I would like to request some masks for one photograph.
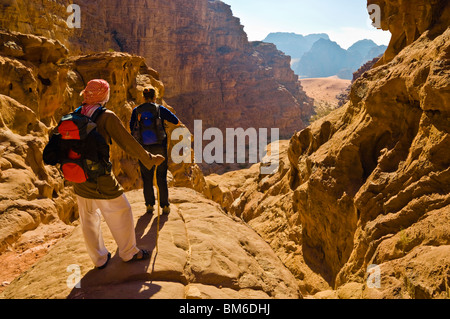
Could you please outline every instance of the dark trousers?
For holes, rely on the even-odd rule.
[[[168,164],[167,149],[167,145],[154,145],[150,146],[145,146],[144,148],[151,153],[155,155],[163,155],[166,159],[157,169],[157,182],[160,194],[160,205],[162,208],[169,205],[169,196],[167,180]],[[143,188],[146,206],[154,206],[156,202],[153,184],[154,175],[155,171],[155,167],[149,170],[140,162],[141,175],[143,180],[144,190]]]

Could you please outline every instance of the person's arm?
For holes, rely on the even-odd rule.
[[[117,115],[112,112],[112,116],[110,116],[106,122],[105,128],[111,137],[118,145],[121,148],[129,155],[141,161],[148,170],[152,169],[154,165],[160,165],[164,160],[164,158],[156,155],[154,155],[146,151],[126,129],[123,124],[121,120],[117,116]]]
[[[180,122],[178,118],[169,110],[163,106],[160,106],[160,111],[161,119],[162,119],[171,123],[175,125],[178,125]]]

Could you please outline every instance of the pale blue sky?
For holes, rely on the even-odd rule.
[[[371,26],[371,21],[367,12],[367,0],[361,0],[238,0],[221,0],[230,5],[234,15],[239,18],[250,41],[263,40],[270,32],[292,32],[304,35],[315,33],[327,33],[331,39],[346,49],[355,42],[362,39],[371,39],[378,44],[388,44],[391,36],[389,32],[378,30]]]

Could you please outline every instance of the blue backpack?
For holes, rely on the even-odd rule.
[[[140,106],[136,109],[136,114],[137,118],[133,132],[133,136],[143,145],[147,146],[152,145],[162,144],[167,137],[160,114],[160,108],[158,105],[151,103],[147,103]]]

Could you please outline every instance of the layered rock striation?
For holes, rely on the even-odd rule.
[[[417,6],[385,1],[382,6],[386,17],[391,17],[382,25],[392,27],[393,39],[391,50],[398,45],[395,56],[386,55],[377,65],[354,82],[347,104],[293,136],[282,158],[279,171],[274,176],[260,176],[257,170],[245,172],[245,183],[239,184],[239,179],[229,174],[224,177],[225,182],[215,179],[208,181],[215,188],[215,198],[232,213],[242,217],[268,241],[283,261],[295,275],[304,294],[311,294],[318,298],[449,298],[450,250],[450,225],[447,218],[450,208],[449,150],[450,52],[449,3],[437,1]],[[406,15],[409,19],[415,16],[416,32],[411,33],[412,23],[404,24]]]
[[[105,5],[105,11],[97,12],[92,4],[82,6],[87,17],[96,15],[87,29],[51,29],[51,25],[65,23],[64,10],[69,3],[48,1],[30,3],[28,16],[22,9],[24,2],[15,1],[1,6],[2,14],[10,14],[11,20],[1,20],[2,28],[9,29],[0,32],[1,112],[1,149],[2,157],[0,174],[2,193],[0,204],[2,208],[0,222],[2,226],[0,252],[11,251],[25,233],[50,223],[62,221],[74,228],[78,217],[76,204],[70,186],[64,182],[56,168],[44,166],[42,162],[42,152],[52,129],[63,115],[73,110],[81,104],[80,92],[92,78],[103,78],[111,84],[111,99],[107,106],[127,125],[133,107],[142,102],[142,89],[147,86],[155,86],[160,103],[175,111],[166,102],[167,91],[158,72],[148,67],[145,58],[115,51],[123,49],[119,32],[109,32],[101,17],[106,17],[114,7]],[[233,232],[236,240],[226,251],[223,247],[224,237],[230,238],[227,230],[219,240],[217,231],[210,232],[212,219],[220,219],[221,210],[210,205],[195,205],[195,198],[201,194],[191,193],[184,192],[185,200],[179,202],[184,208],[180,220],[190,223],[187,211],[192,210],[195,222],[183,242],[192,240],[192,245],[187,248],[187,271],[176,272],[175,265],[182,253],[175,248],[169,253],[167,265],[163,265],[161,281],[168,280],[167,271],[175,274],[174,282],[179,296],[189,298],[229,297],[234,298],[301,298],[292,276],[279,261],[270,248],[244,225],[227,218],[223,222],[228,223],[227,229],[239,228]],[[290,101],[295,100],[289,90],[306,99],[298,84],[292,85],[289,70],[273,69],[273,64],[282,67],[289,64],[289,59],[281,54],[271,45],[243,43],[250,50],[245,53],[235,52],[232,56],[245,56],[250,53],[251,57],[244,61],[238,60],[240,68],[247,68],[246,60],[259,65],[250,65],[253,85],[260,84],[269,91],[275,86],[282,96],[288,96]],[[209,189],[198,166],[194,164],[175,164],[171,162],[169,166],[172,175],[171,186],[186,187],[207,194]],[[142,187],[135,161],[113,144],[112,149],[113,169],[121,184],[128,190]],[[8,296],[14,298],[22,296],[15,280],[9,288]],[[205,263],[204,251],[216,252],[211,264]],[[236,252],[239,245],[242,253],[234,258],[226,257],[228,251]],[[85,296],[98,297],[98,287],[94,286]],[[61,264],[58,260],[62,255],[56,248],[54,257],[55,265]],[[194,248],[199,242],[212,243],[207,247],[199,247],[196,253]],[[42,270],[47,273],[51,267],[44,260]],[[94,36],[78,38],[80,32],[86,32]],[[43,289],[54,298],[59,292]],[[145,241],[147,245],[154,245],[154,239],[149,237]],[[298,114],[294,110],[285,120],[290,120]],[[28,273],[29,279],[43,274],[38,273]],[[232,41],[234,35],[226,35],[224,41]],[[269,75],[269,79],[256,79],[253,77]],[[125,287],[134,285],[125,278]],[[243,237],[252,238],[252,243],[247,243]],[[86,257],[82,251],[77,251],[77,256]],[[82,237],[77,237],[81,244],[77,249],[82,249]],[[222,49],[220,54],[228,54],[227,49]],[[209,235],[201,234],[204,227]],[[169,136],[174,128],[168,126]],[[96,53],[96,49],[110,52]],[[76,293],[68,297],[80,298]],[[139,210],[144,204],[139,200]],[[72,247],[69,237],[67,244]],[[176,222],[184,230],[183,224]],[[173,239],[170,231],[169,240]]]
[[[307,98],[290,66],[290,59],[274,47],[260,43],[250,43],[238,19],[234,17],[229,6],[220,1],[205,0],[195,1],[180,0],[174,1],[134,1],[132,5],[122,1],[100,1],[94,2],[82,0],[77,2],[81,9],[81,29],[67,29],[57,36],[71,51],[80,54],[112,50],[126,52],[145,57],[147,63],[159,71],[166,86],[165,98],[169,104],[177,106],[177,112],[192,132],[194,120],[202,120],[205,128],[216,127],[225,132],[225,128],[279,128],[282,137],[289,138],[295,131],[304,127],[313,112],[312,100]],[[61,10],[63,6],[69,6],[66,0],[30,4],[30,16],[23,15],[18,8],[22,6],[22,0],[2,9],[13,16],[15,23],[10,25],[11,30],[48,36],[36,14],[45,11],[52,12],[52,17],[47,19],[46,24],[57,20],[59,26],[70,15]]]
[[[49,128],[39,119],[46,116],[50,110],[64,101],[67,92],[59,85],[58,80],[64,72],[55,65],[56,61],[67,56],[67,50],[58,42],[35,36],[16,33],[0,32],[0,72],[1,76],[0,89],[0,151],[1,155],[0,176],[0,223],[1,253],[15,243],[24,232],[37,228],[42,223],[47,224],[53,221],[73,222],[77,217],[76,204],[69,190],[65,189],[64,183],[56,169],[44,166],[42,159],[42,151],[48,140]]]
[[[112,268],[119,277],[99,276],[83,268],[82,291],[66,287],[67,265],[61,263],[61,256],[71,250],[76,258],[67,262],[88,265],[79,228],[36,266],[11,284],[1,297],[10,298],[56,297],[95,298],[99,292],[111,298],[129,296],[148,298],[175,295],[181,298],[298,298],[303,295],[318,298],[448,298],[450,294],[450,194],[449,154],[450,102],[450,6],[447,1],[375,1],[383,10],[382,26],[394,33],[391,45],[384,57],[353,84],[348,104],[293,135],[290,141],[281,141],[279,151],[269,152],[270,156],[280,156],[280,167],[271,175],[261,175],[258,164],[249,169],[220,176],[188,175],[195,166],[179,171],[180,181],[194,188],[200,185],[205,195],[217,202],[229,213],[245,220],[245,225],[225,215],[221,208],[192,190],[173,189],[174,212],[162,227],[161,243],[166,249],[154,260],[152,273],[147,265],[137,265],[124,271],[124,265],[113,259]],[[147,67],[144,58],[122,53],[107,53],[73,56],[68,55],[65,44],[76,45],[76,40],[53,41],[44,37],[5,32],[0,35],[0,66],[2,74],[0,85],[1,128],[0,135],[2,204],[3,212],[0,216],[2,242],[11,243],[23,232],[56,218],[76,219],[75,206],[56,170],[42,166],[40,154],[56,118],[79,103],[79,92],[90,77],[103,77],[112,83],[114,111],[126,122],[133,104],[139,102],[139,89],[150,84],[157,88],[160,98],[168,95],[157,72]],[[176,24],[191,32],[179,31],[176,43],[195,43],[189,35],[194,29],[202,40],[202,24],[192,24],[192,14],[171,3],[160,3],[161,12],[175,12]],[[272,47],[254,43],[251,52],[252,59],[257,59],[278,82],[290,74],[270,69],[270,65],[283,63]],[[115,149],[114,170],[126,186],[137,187],[133,162]],[[186,7],[205,13],[196,19],[208,19],[210,10],[230,12],[228,7],[217,1],[185,2]],[[153,250],[156,244],[154,224],[144,216],[137,221],[140,239]],[[113,1],[102,9],[118,22],[124,13],[133,14],[135,9]],[[141,18],[120,30],[132,27],[142,37],[149,36]],[[220,51],[229,62],[240,53],[232,48]],[[108,32],[102,34],[96,46],[111,45]],[[41,279],[49,270],[53,270],[55,281],[42,284]],[[117,46],[134,45],[123,41],[118,30],[113,35]],[[143,214],[142,200],[132,197],[136,210]],[[241,72],[243,79],[253,79],[253,85],[265,86],[247,73]],[[74,30],[71,36],[97,29]],[[216,93],[215,83],[211,81],[212,102]],[[196,64],[185,60],[183,71]],[[144,8],[152,8],[148,2],[137,2]],[[226,39],[229,31],[222,29],[222,39]],[[287,85],[279,85],[279,91],[288,91]],[[94,22],[105,27],[105,19]],[[167,40],[174,39],[169,31]],[[114,244],[109,236],[108,246]],[[251,227],[264,241],[246,226]],[[191,49],[199,56],[194,45]]]

